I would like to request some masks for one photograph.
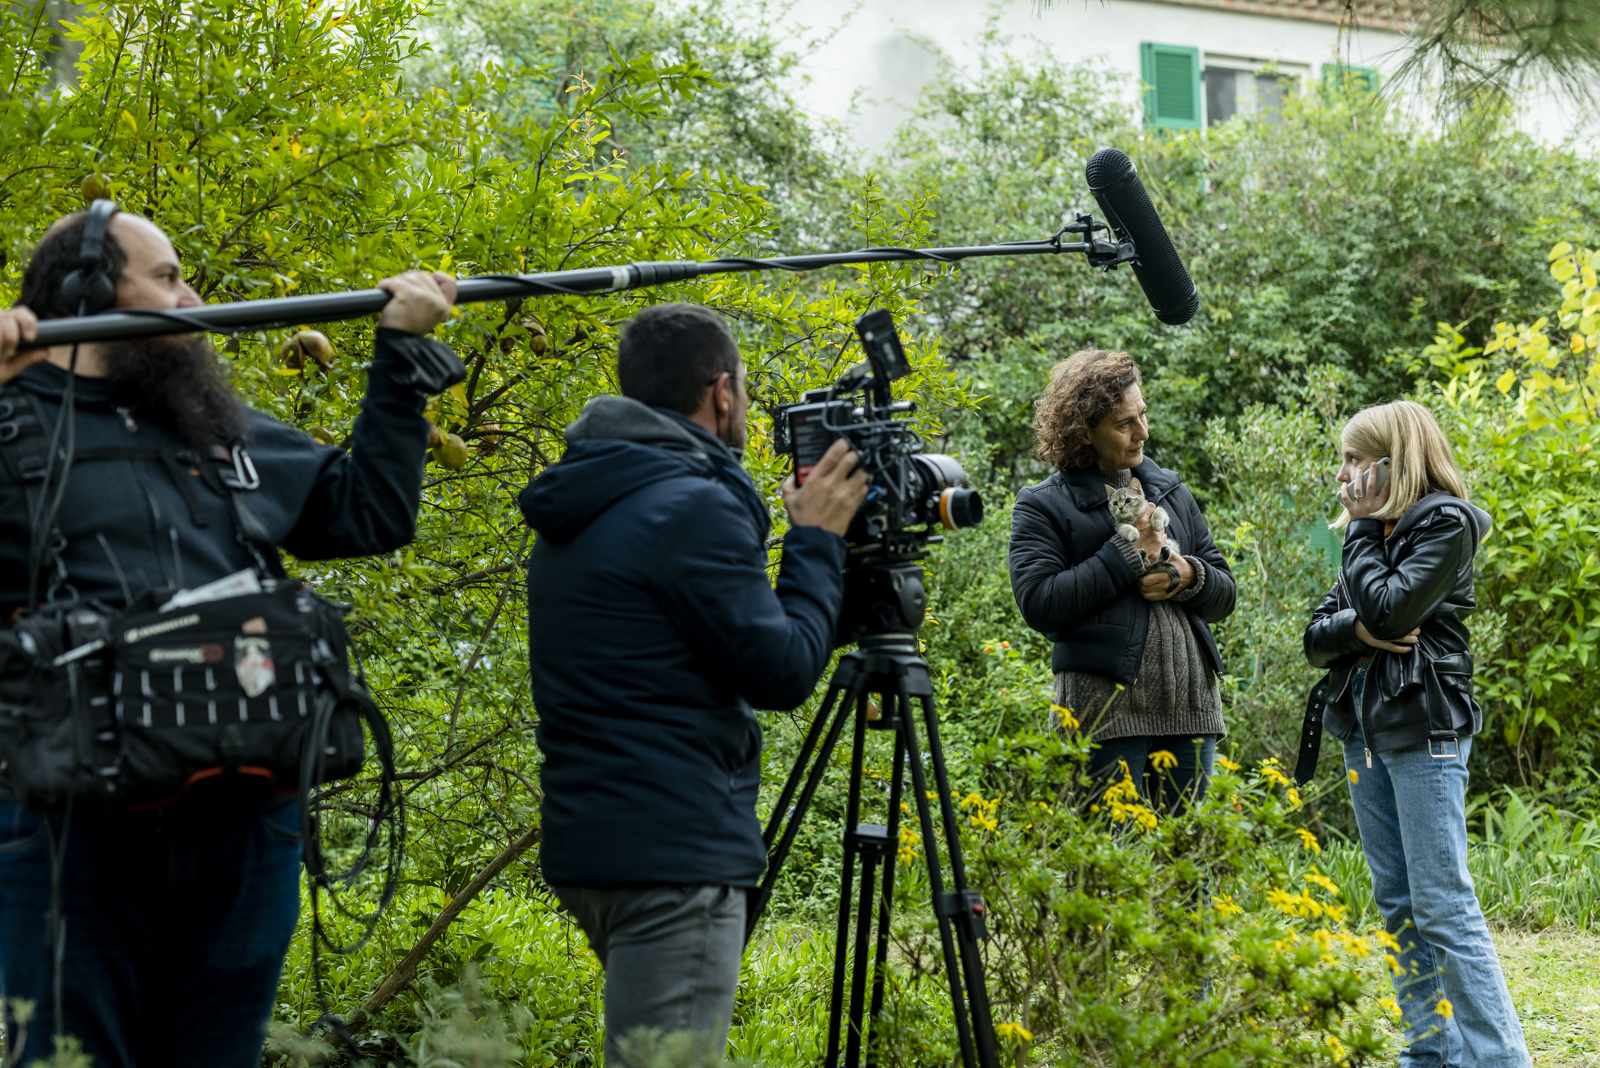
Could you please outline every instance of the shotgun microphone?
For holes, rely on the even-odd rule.
[[[1096,152],[1086,166],[1087,184],[1107,221],[1120,241],[1131,241],[1137,254],[1130,264],[1158,319],[1167,325],[1182,325],[1194,317],[1199,308],[1199,296],[1195,286],[1136,173],[1135,165],[1125,153],[1111,147]]]

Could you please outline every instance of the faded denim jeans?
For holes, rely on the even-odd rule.
[[[1532,1060],[1467,867],[1467,834],[1464,805],[1471,739],[1426,743],[1372,755],[1370,768],[1360,724],[1343,746],[1349,789],[1378,907],[1387,929],[1402,948],[1389,969],[1409,1046],[1399,1057],[1400,1068],[1529,1068]],[[1446,1015],[1439,1012],[1441,997],[1450,1003]],[[1361,676],[1355,693],[1359,703]]]

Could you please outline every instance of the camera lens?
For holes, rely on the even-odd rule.
[[[955,530],[974,526],[981,521],[983,513],[982,501],[977,491],[966,488],[950,487],[941,492],[939,499],[939,517],[942,524],[948,529]]]

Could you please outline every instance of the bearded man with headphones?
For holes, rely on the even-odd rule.
[[[367,387],[348,451],[324,444],[237,399],[217,351],[199,334],[44,349],[29,348],[39,320],[132,308],[176,316],[200,303],[167,236],[153,223],[103,200],[52,225],[25,270],[19,305],[0,314],[0,612],[19,631],[56,605],[89,605],[109,617],[226,579],[288,590],[277,548],[307,560],[393,552],[413,538],[428,443],[427,398],[464,378],[464,367],[445,345],[424,335],[450,316],[456,283],[446,275],[411,272],[380,282],[392,297],[379,318]],[[8,1064],[49,1056],[54,1036],[75,1036],[97,1067],[251,1068],[258,1063],[282,965],[298,917],[302,798],[298,782],[237,762],[191,773],[172,794],[129,807],[45,797],[23,753],[0,742],[0,994],[7,1006]],[[217,723],[214,671],[230,661],[246,691],[280,719],[276,693],[291,665],[263,619],[249,619],[235,645],[178,646],[138,684],[149,698],[167,679],[190,700],[190,724]],[[239,696],[237,718],[253,729],[268,716]],[[121,783],[138,787],[137,769],[109,768]],[[53,660],[58,665],[97,647],[90,642]],[[31,1019],[14,1013],[19,999],[34,1003]],[[115,700],[119,725],[124,718],[120,672]],[[0,706],[27,698],[0,692]]]

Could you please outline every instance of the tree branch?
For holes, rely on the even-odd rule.
[[[495,857],[464,887],[456,894],[431,924],[397,967],[360,1008],[353,1012],[345,1024],[352,1030],[363,1027],[385,1004],[415,981],[419,965],[450,925],[486,885],[539,839],[539,827],[533,827],[526,831]]]

